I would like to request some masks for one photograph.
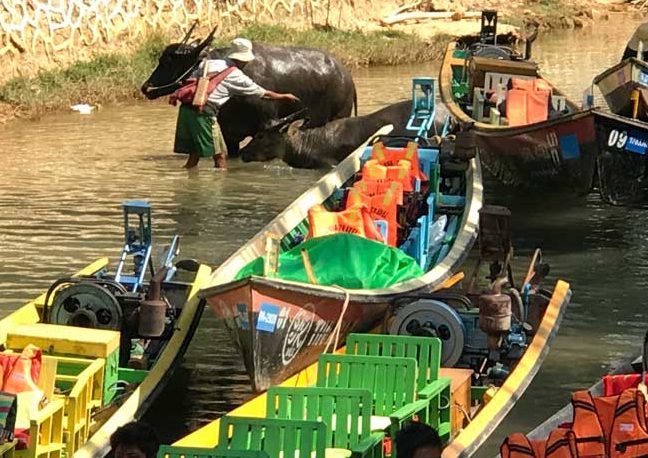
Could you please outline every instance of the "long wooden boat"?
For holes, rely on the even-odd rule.
[[[627,117],[599,110],[595,110],[595,117],[596,130],[600,151],[598,165],[599,192],[603,200],[613,205],[633,205],[646,203],[648,199],[648,123]]]
[[[310,208],[321,203],[335,206],[341,195],[340,190],[351,186],[363,164],[371,156],[372,147],[362,145],[297,199],[247,243],[214,271],[209,286],[199,294],[208,301],[218,317],[223,318],[233,342],[238,348],[251,378],[253,387],[258,391],[280,382],[315,361],[327,344],[333,345],[333,330],[340,345],[349,332],[366,332],[381,322],[398,297],[431,291],[448,279],[464,261],[477,237],[479,211],[482,205],[482,191],[481,173],[478,162],[474,159],[462,161],[457,164],[464,169],[452,178],[458,185],[455,195],[435,198],[462,201],[459,207],[449,206],[446,244],[436,261],[430,262],[423,275],[385,288],[367,289],[342,288],[337,286],[325,286],[258,276],[236,279],[237,273],[247,264],[265,254],[267,234],[277,234],[285,248],[296,245],[291,241],[302,239],[308,231],[308,213]],[[425,149],[425,154],[438,159],[438,150]],[[433,204],[439,215],[445,212],[444,207]],[[446,178],[442,164],[440,181]],[[420,238],[414,245],[426,244]],[[423,267],[427,263],[420,257],[419,261]]]
[[[648,353],[648,332],[644,338],[642,353],[629,355],[616,367],[586,390],[592,398],[596,398],[608,396],[607,405],[613,405],[610,397],[620,395],[624,390],[638,387],[642,379],[646,382],[646,364]],[[574,418],[574,404],[570,402],[556,412],[526,435],[528,439],[542,445],[538,448],[543,448],[544,444],[550,445],[547,438],[559,431],[567,431],[573,426]],[[585,440],[576,435],[572,447],[579,448],[585,444],[595,442],[591,439]],[[643,456],[646,454],[638,454],[628,451],[628,456]],[[589,432],[596,431],[596,425],[592,425]],[[640,438],[640,433],[636,431],[635,439]],[[606,441],[595,441],[602,442],[605,447]],[[581,423],[580,428],[585,427]],[[580,405],[579,401],[575,402]],[[594,419],[593,415],[590,420]]]
[[[595,77],[593,82],[599,89],[612,113],[623,116],[638,118],[648,122],[648,63],[636,58],[629,58],[611,67]],[[634,117],[632,112],[636,112]]]
[[[60,279],[45,293],[0,320],[1,360],[15,361],[18,356],[18,365],[32,364],[31,379],[26,385],[17,371],[16,385],[5,382],[3,396],[16,392],[18,410],[15,439],[5,430],[2,437],[8,441],[0,446],[3,455],[30,458],[49,456],[103,457],[109,453],[109,437],[119,426],[142,417],[153,401],[161,392],[179,365],[198,325],[204,306],[197,293],[209,278],[211,268],[192,262],[180,262],[157,270],[158,274],[150,279],[142,275],[143,282],[129,282],[123,270],[121,277],[107,275],[108,259],[102,258],[92,263],[73,276]],[[160,315],[151,314],[150,303],[145,303],[152,293],[161,299]],[[122,316],[128,314],[128,323],[111,322],[110,316]],[[174,245],[166,261],[172,261],[178,247]],[[13,379],[13,371],[4,378]],[[130,248],[136,245],[131,237]]]
[[[514,54],[505,53],[509,59],[483,57],[475,54],[452,41],[447,48],[440,72],[440,87],[441,99],[452,116],[462,123],[472,123],[482,166],[506,185],[533,188],[579,195],[587,194],[591,189],[598,149],[596,142],[593,113],[589,110],[582,111],[541,75],[535,63],[517,58]],[[490,108],[490,114],[486,116],[486,101],[492,92],[499,102],[506,99],[509,92],[508,86],[511,80],[543,81],[552,91],[548,119],[527,124],[522,122],[512,127],[495,107]]]
[[[511,370],[504,378],[497,381],[489,376],[483,377],[468,369],[442,367],[440,377],[451,378],[451,397],[449,405],[453,405],[450,438],[443,451],[443,458],[466,457],[472,456],[498,426],[525,391],[538,371],[558,330],[571,295],[569,284],[559,280],[555,285],[553,292],[542,293],[533,300],[537,308],[528,342],[520,356],[511,366]],[[232,446],[220,441],[222,419],[219,418],[179,440],[172,447],[164,448],[163,457],[191,456],[197,458],[207,457],[214,453],[214,447],[227,448]],[[227,413],[228,417],[264,418],[267,414],[268,397],[265,392]],[[307,387],[318,383],[318,363],[314,363],[281,382],[278,386],[293,388]],[[281,457],[281,447],[271,447],[270,458]],[[349,350],[342,348],[335,353],[344,354]],[[386,331],[385,326],[381,326],[374,331]],[[382,449],[379,454],[373,456],[382,456]],[[457,290],[451,289],[445,293]]]

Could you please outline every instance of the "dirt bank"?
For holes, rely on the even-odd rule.
[[[536,25],[544,34],[553,29],[586,27],[608,18],[610,11],[627,10],[628,6],[577,0],[540,0],[531,2],[519,0],[482,0],[477,2],[440,0],[436,2],[417,2],[413,7],[402,11],[426,12],[444,10],[451,14],[452,18],[413,22],[402,22],[389,26],[381,25],[381,19],[394,13],[396,8],[392,1],[356,2],[353,16],[349,17],[343,8],[327,16],[329,25],[321,17],[309,26],[293,27],[273,26],[254,23],[241,28],[234,27],[228,34],[221,34],[215,45],[222,45],[235,35],[242,35],[258,41],[314,47],[329,51],[338,56],[347,66],[394,65],[439,59],[450,37],[478,33],[480,25],[479,18],[465,18],[466,13],[492,8],[500,11],[499,32],[506,32]],[[128,102],[141,97],[138,88],[156,64],[158,56],[165,44],[174,41],[175,35],[158,33],[151,35],[133,50],[104,53],[83,61],[60,65],[37,73],[12,79],[0,85],[0,125],[16,118],[36,119],[47,113],[70,109],[70,105],[81,103],[100,105]],[[348,29],[337,29],[335,21]]]

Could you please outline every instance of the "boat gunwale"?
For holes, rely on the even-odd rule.
[[[599,117],[604,118],[607,120],[615,121],[620,123],[632,125],[634,127],[645,130],[648,130],[648,122],[646,122],[624,116],[616,114],[611,112],[605,111],[599,108],[595,108],[593,111],[595,117]]]
[[[468,457],[475,453],[478,449],[494,431],[507,415],[532,382],[549,352],[551,345],[557,334],[572,294],[569,283],[559,279],[555,286],[549,303],[538,328],[524,354],[495,395],[477,414],[468,425],[459,435],[454,438],[443,451],[441,458]]]
[[[600,82],[607,77],[611,75],[617,71],[628,65],[637,65],[647,71],[648,71],[648,63],[638,59],[635,57],[632,57],[625,59],[595,76],[592,83],[596,85]],[[624,84],[628,83],[633,81],[626,81]]]
[[[469,160],[470,165],[466,173],[466,203],[462,217],[461,224],[451,248],[445,257],[431,269],[419,277],[384,288],[368,289],[344,289],[345,293],[339,287],[314,285],[285,280],[265,278],[264,284],[270,283],[279,288],[293,289],[302,292],[312,292],[322,296],[343,300],[347,292],[354,301],[359,297],[382,299],[389,296],[410,293],[426,288],[434,288],[450,277],[454,272],[466,259],[478,235],[479,211],[483,204],[483,188],[481,168],[478,157]],[[230,280],[214,284],[222,272],[233,277],[245,264],[236,269],[231,266],[241,259],[247,250],[254,250],[254,244],[264,244],[264,235],[275,228],[290,225],[290,229],[284,231],[282,235],[286,234],[307,216],[307,212],[311,205],[303,205],[301,201],[313,201],[311,194],[323,187],[328,194],[320,198],[317,203],[321,203],[360,169],[360,161],[367,142],[363,142],[361,146],[294,201],[290,205],[214,271],[212,275],[212,286],[205,287],[199,292],[199,296],[206,299],[238,285],[239,280]],[[295,224],[284,221],[296,208],[302,212],[292,217],[298,220]],[[250,261],[263,254],[260,248],[255,257],[250,257]]]

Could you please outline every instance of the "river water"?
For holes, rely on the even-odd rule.
[[[148,198],[153,206],[155,239],[161,243],[176,233],[181,235],[181,254],[217,265],[318,178],[320,171],[293,170],[279,163],[247,164],[231,160],[229,173],[217,173],[206,160],[196,173],[180,169],[184,158],[171,154],[176,110],[163,104],[148,103],[131,106],[106,108],[89,116],[61,114],[35,122],[19,122],[0,129],[0,311],[5,314],[46,289],[52,281],[79,268],[100,256],[109,256],[114,263],[122,245],[121,202],[127,199]],[[648,227],[645,210],[618,208],[603,205],[595,194],[576,201],[506,190],[491,182],[487,188],[488,202],[508,205],[512,210],[515,250],[521,260],[539,246],[552,266],[552,277],[569,279],[575,293],[559,334],[542,369],[522,399],[478,456],[491,456],[508,431],[530,429],[568,400],[570,391],[590,385],[604,370],[638,347],[646,326],[645,289],[648,283]],[[251,394],[239,356],[233,351],[220,323],[207,310],[182,368],[147,416],[169,442],[246,400]],[[547,76],[575,100],[580,100],[583,89],[589,85],[593,76],[617,60],[638,21],[616,17],[589,31],[557,33],[539,38],[533,54]],[[438,62],[427,65],[356,70],[361,114],[409,96],[411,77],[438,74]]]

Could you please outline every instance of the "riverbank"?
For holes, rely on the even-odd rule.
[[[115,52],[103,53],[84,61],[40,71],[34,76],[22,76],[0,84],[0,125],[17,118],[37,119],[48,113],[69,110],[71,105],[85,103],[99,107],[103,105],[123,103],[142,98],[139,89],[157,63],[158,56],[167,44],[177,40],[177,36],[159,33],[148,35],[137,47]],[[351,31],[319,26],[308,29],[253,23],[238,30],[237,35],[263,42],[319,48],[335,54],[348,68],[376,65],[393,65],[424,62],[440,58],[450,37],[479,32],[478,20],[446,20],[399,24],[386,28],[367,16],[363,26]],[[519,0],[484,0],[478,5],[470,4],[470,8],[493,8],[501,11],[499,30],[505,32],[513,29],[506,21],[522,27],[532,25],[541,29],[576,28],[586,26],[606,18],[608,6],[579,0],[542,0],[532,3]],[[393,11],[393,7],[382,4],[381,8],[374,11],[372,17],[381,17]],[[225,46],[234,35],[230,33],[215,40],[214,46]],[[467,6],[455,1],[448,9],[455,8],[459,19]]]
[[[171,37],[158,34],[149,36],[133,53],[111,53],[98,56],[86,62],[78,62],[66,68],[43,71],[33,78],[25,77],[15,78],[0,86],[0,124],[16,118],[36,119],[48,113],[69,109],[72,104],[85,103],[96,106],[119,103],[144,98],[138,89],[157,64],[158,57],[166,45],[174,41]],[[336,56],[349,68],[376,65],[395,65],[430,61],[440,57],[449,38],[445,35],[437,35],[434,40],[424,39],[415,34],[394,30],[354,31],[330,30],[300,30],[273,25],[253,24],[236,33],[255,41],[318,48],[330,52]],[[226,46],[234,35],[215,39],[214,46]]]

